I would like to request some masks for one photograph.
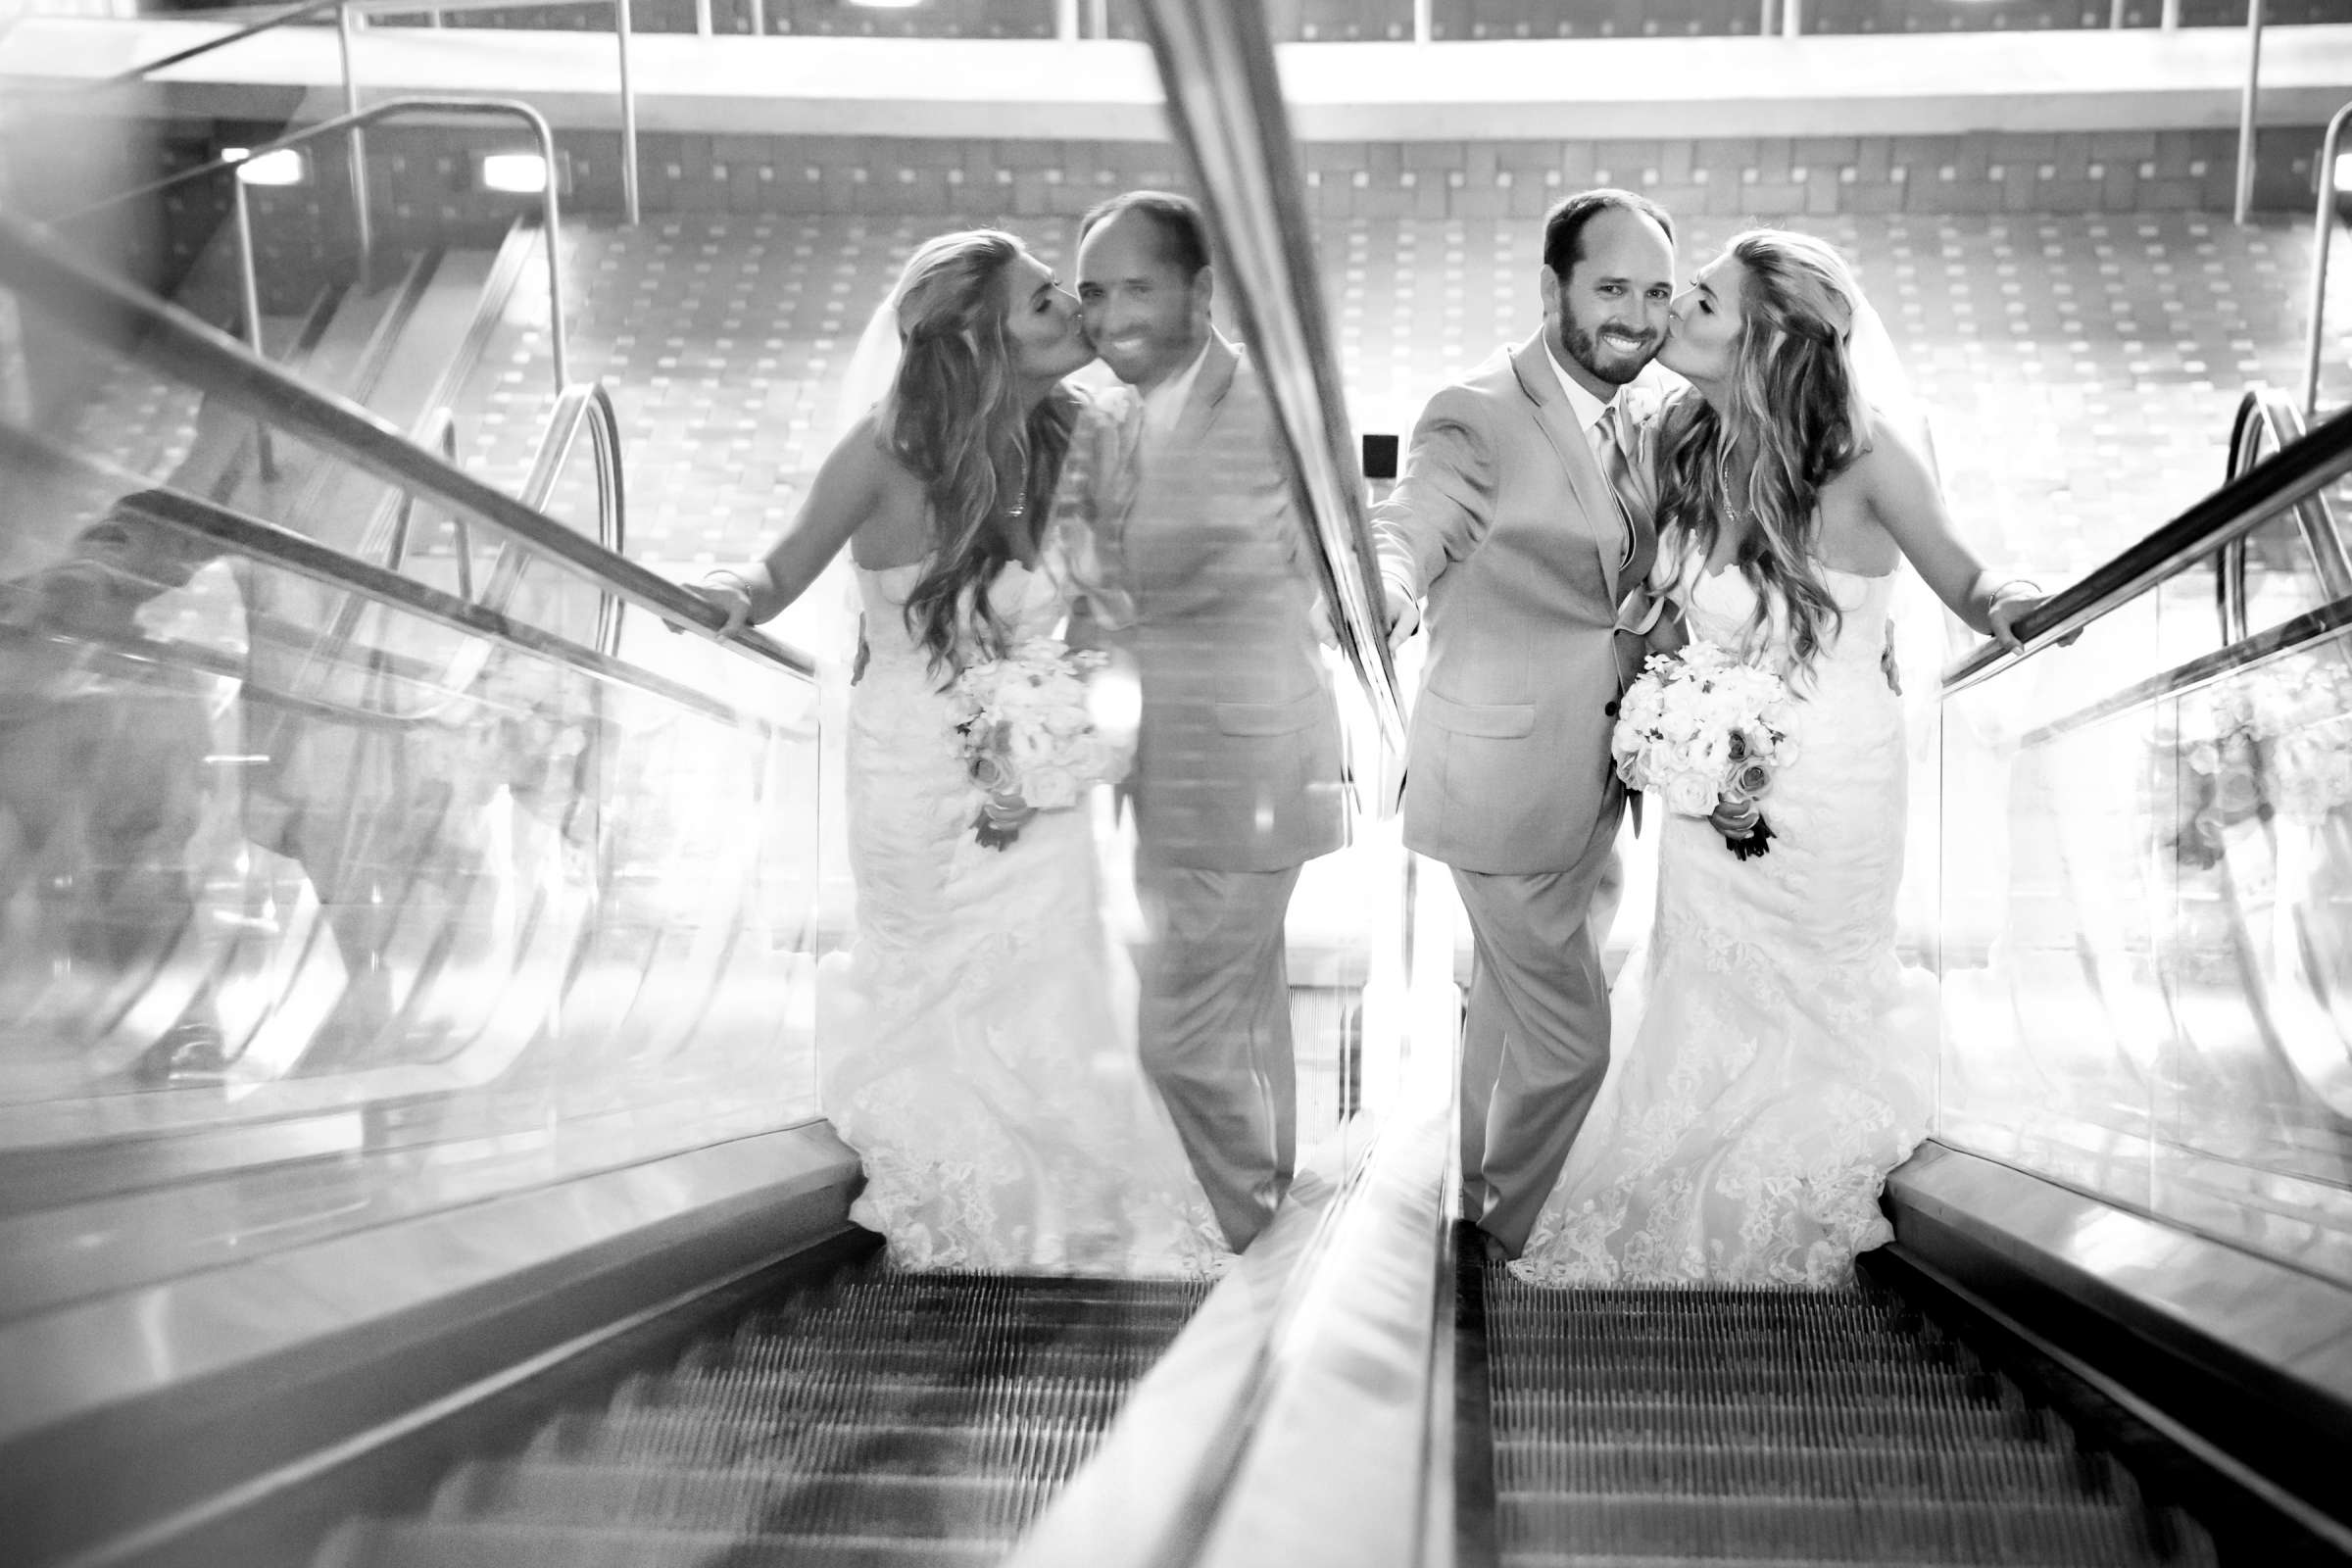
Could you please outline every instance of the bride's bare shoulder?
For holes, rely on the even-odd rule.
[[[1934,467],[1910,436],[1890,420],[1878,421],[1866,443],[1837,478],[1871,498],[1910,497],[1923,485],[1934,485]]]

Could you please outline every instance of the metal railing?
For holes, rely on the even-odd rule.
[[[430,8],[389,0],[303,0],[297,4],[270,11],[223,10],[188,20],[243,22],[231,32],[126,70],[94,84],[98,90],[145,80],[157,73],[274,29],[333,12],[337,28],[344,122],[352,124],[362,109],[354,60],[356,31],[368,15],[413,15],[429,10],[434,26],[444,12],[611,4],[614,12],[622,144],[621,172],[625,222],[634,227],[641,217],[636,103],[631,65],[631,24],[628,0],[449,0]],[[348,155],[363,258],[370,251],[368,188],[362,138],[355,133]],[[554,187],[556,169],[551,139],[546,150],[549,187]],[[707,22],[706,0],[697,13]]]
[[[2254,467],[2268,453],[2281,451],[2304,437],[2308,427],[2302,412],[2282,394],[2266,388],[2251,388],[2242,396],[2230,435],[2228,475],[2232,480]],[[2348,552],[2334,509],[2325,494],[2319,492],[2292,508],[2298,535],[2328,602],[2352,597],[2352,552]],[[2246,575],[2251,535],[2242,535],[2222,548],[2217,560],[2216,604],[2225,647],[2242,641],[2248,633]]]
[[[2037,607],[2017,624],[2021,647],[2013,650],[1987,643],[1954,663],[1944,675],[1942,689],[1947,698],[2072,637],[2095,621],[2252,531],[2279,512],[2311,498],[2352,468],[2352,410],[2320,422],[2305,437],[2255,466]]]
[[[306,444],[465,517],[610,593],[681,628],[723,645],[771,669],[812,682],[817,668],[811,657],[756,631],[724,632],[728,617],[705,599],[599,545],[415,445],[403,432],[354,403],[311,387],[231,337],[126,282],[97,271],[30,226],[0,215],[0,281],[33,303],[65,330],[165,370],[241,413],[283,428]]]
[[[517,100],[409,97],[387,100],[364,110],[319,122],[251,149],[243,158],[218,158],[74,210],[53,221],[55,225],[69,224],[115,206],[241,167],[245,164],[345,130],[355,134],[368,123],[404,115],[432,114],[514,119],[532,130],[548,172],[540,197],[550,306],[550,339],[555,386],[559,398],[570,384],[563,275],[560,249],[560,214],[553,132],[543,115]],[[233,212],[246,343],[257,356],[263,353],[259,290],[245,180],[233,177]],[[364,202],[364,192],[355,189],[355,199]]]
[[[2323,354],[2323,331],[2327,298],[2328,270],[2332,233],[2336,220],[2335,209],[2340,193],[2336,166],[2347,122],[2352,120],[2352,103],[2347,103],[2331,117],[2323,138],[2320,163],[2315,172],[2318,191],[2313,237],[2312,267],[2306,329],[2301,411],[2306,421],[2316,416]]]
[[[710,693],[471,603],[385,567],[367,563],[284,527],[187,494],[149,487],[140,476],[69,453],[14,425],[0,421],[0,466],[142,493],[142,514],[215,553],[232,554],[477,640],[477,645],[514,648],[725,722],[774,726],[778,720],[750,712]],[[461,693],[443,689],[431,711],[394,715],[402,723],[428,718]],[[373,722],[380,712],[329,704],[328,715],[342,720],[360,712]]]

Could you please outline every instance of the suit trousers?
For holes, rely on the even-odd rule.
[[[1473,928],[1475,952],[1462,1053],[1460,1144],[1466,1216],[1519,1255],[1606,1073],[1609,1046],[1609,1001],[1600,949],[1615,911],[1620,880],[1613,845],[1620,812],[1612,802],[1576,865],[1565,871],[1534,874],[1482,873],[1455,868],[1452,873]]]
[[[1288,1188],[1295,1168],[1297,1097],[1284,920],[1300,868],[1262,871],[1205,869],[1168,864],[1146,842],[1137,853],[1137,883],[1150,940],[1139,959],[1141,1060],[1170,1112],[1194,1170],[1231,1246],[1242,1250],[1266,1226]]]

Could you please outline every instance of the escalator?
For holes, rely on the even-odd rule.
[[[382,994],[391,1011],[336,1030],[317,1057],[139,1102],[136,1130],[65,1115],[12,1112],[11,1249],[58,1269],[9,1277],[12,1348],[132,1313],[199,1361],[169,1326],[252,1311],[263,1284],[353,1313],[334,1332],[180,1379],[126,1369],[107,1403],[74,1414],[54,1396],[20,1408],[0,1443],[12,1515],[40,1557],[163,1562],[1213,1562],[1290,1560],[1297,1529],[1328,1530],[1332,1562],[1442,1560],[1380,1521],[1383,1506],[1454,1521],[1446,1561],[2191,1563],[2257,1560],[2270,1526],[2158,1454],[2177,1435],[2097,1419],[1895,1260],[1854,1293],[1532,1292],[1495,1273],[1457,1273],[1445,1224],[1450,1049],[1423,1052],[1374,1142],[1344,1153],[1296,1265],[1268,1274],[1255,1250],[1227,1286],[893,1276],[845,1260],[855,1166],[789,1093],[714,1110],[777,1066],[775,1020],[807,1016],[803,958],[710,818],[710,782],[740,770],[748,820],[779,748],[813,772],[798,718],[735,705],[188,496],[159,520],[373,606],[358,643],[384,681],[329,722],[388,719],[460,740],[537,717],[580,732],[570,754],[527,728],[492,770],[499,789],[436,823],[501,822],[502,849],[374,858],[406,882],[337,883],[297,854],[263,876],[248,839],[241,918],[282,996]],[[694,608],[412,447],[399,477],[531,545],[591,602],[628,593],[688,623]],[[109,1205],[123,1225],[165,1219],[181,1233],[143,1280],[74,1274],[71,1243]],[[367,428],[313,394],[293,399],[312,440],[349,461]],[[106,472],[10,436],[11,472],[105,484]],[[471,890],[480,900],[408,953],[397,916]],[[1177,1439],[1156,1428],[1188,1388],[1225,1376]],[[423,631],[494,648],[480,662],[416,657]],[[2329,1525],[2306,1505],[2288,1560],[2323,1560]],[[65,1180],[58,1155],[109,1146],[102,1184]],[[244,366],[234,349],[189,336],[185,362]],[[1252,1334],[1232,1338],[1233,1301],[1274,1302]],[[239,1222],[213,1251],[197,1226],[223,1210]],[[2316,463],[2352,463],[2352,437],[2330,431]],[[90,1503],[93,1465],[115,1474],[116,1502]],[[494,662],[549,672],[484,688]],[[437,1289],[403,1296],[404,1257]],[[1139,1493],[1140,1454],[1173,1455]],[[2278,1404],[2279,1431],[2326,1431]],[[566,756],[556,773],[497,769]],[[147,647],[151,670],[195,662]],[[1390,1544],[1358,1551],[1350,1525]]]
[[[1495,1544],[1499,1562],[1531,1568],[1599,1562],[2210,1564],[2219,1560],[2205,1528],[2176,1508],[2159,1508],[2113,1455],[2080,1446],[2079,1435],[1889,1288],[1820,1292],[1701,1289],[1543,1291],[1494,1272],[1469,1287],[1482,1296],[1492,1377]]]
[[[1200,1283],[941,1274],[902,1275],[861,1267],[820,1289],[801,1291],[691,1345],[667,1371],[632,1374],[600,1408],[571,1408],[549,1419],[513,1454],[465,1462],[439,1482],[422,1515],[345,1522],[319,1549],[318,1568],[493,1565],[840,1564],[889,1568],[1001,1561],[1064,1481],[1088,1460],[1131,1385],[1164,1353],[1207,1289]]]
[[[36,797],[12,767],[71,733],[96,817],[11,818],[0,1041],[0,1510],[26,1564],[827,1563],[1201,1564],[2171,1563],[2341,1561],[2352,1539],[2330,1486],[2344,1450],[2343,1128],[2328,1104],[2341,816],[2237,809],[2180,841],[2199,730],[2098,727],[2180,700],[2177,654],[2204,692],[2287,659],[2328,660],[2352,621],[2338,593],[2239,638],[2134,621],[2199,596],[2149,592],[2352,466],[2352,429],[2325,425],[2051,606],[2028,630],[2035,654],[2082,630],[2077,653],[1972,671],[1946,702],[1940,970],[1950,1015],[1936,1138],[1889,1184],[1896,1238],[1850,1292],[1537,1291],[1458,1256],[1448,1217],[1455,997],[1441,877],[1406,868],[1414,928],[1364,981],[1365,1100],[1263,1240],[1220,1283],[891,1275],[847,1218],[858,1169],[816,1114],[816,834],[824,734],[807,660],[759,636],[716,638],[708,609],[544,513],[545,485],[511,498],[126,292],[74,277],[38,239],[0,223],[0,287],[310,451],[300,479],[180,485],[153,520],[203,560],[127,631],[10,622],[0,647],[0,805]],[[144,480],[6,426],[0,456],[11,487],[78,521]],[[514,553],[421,565],[376,523],[391,490]],[[2339,758],[2350,705],[2318,706],[2248,745],[2259,759]],[[2230,899],[2216,867],[2251,883],[2262,855],[2300,868],[2297,898]],[[296,336],[303,352],[370,358],[338,303]],[[618,606],[695,633],[620,658]],[[151,1057],[155,1040],[204,1027],[218,1057]],[[2287,915],[2209,944],[2209,913]],[[1381,640],[1356,613],[1345,629],[1371,680]],[[1268,373],[1312,386],[1273,343]]]

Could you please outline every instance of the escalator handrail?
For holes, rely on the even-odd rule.
[[[568,460],[583,424],[590,429],[598,469],[599,505],[598,543],[617,554],[622,541],[620,450],[617,418],[609,395],[601,382],[586,382],[567,388],[552,415],[521,495],[522,502],[540,512]],[[504,614],[531,557],[511,540],[502,547],[479,596],[466,591],[466,597],[493,613]],[[461,648],[441,681],[444,701],[418,715],[420,719],[437,717],[442,710],[466,697],[488,661],[489,644],[471,641]],[[620,603],[610,593],[600,596],[594,649],[605,656],[618,653]],[[471,546],[461,537],[461,559],[469,558]]]
[[[2348,121],[2352,121],[2352,103],[2346,103],[2332,115],[2324,132],[2320,160],[2314,169],[2317,201],[2313,236],[2311,280],[2307,313],[2301,414],[2305,418],[2316,417],[2322,368],[2330,243],[2337,220],[2335,210],[2341,190],[2337,174],[2337,159]]]
[[[566,386],[554,408],[520,495],[524,504],[542,513],[584,426],[589,431],[597,471],[599,498],[596,538],[601,547],[616,556],[626,554],[626,520],[621,437],[616,411],[609,391],[600,379]],[[503,611],[522,565],[512,545],[502,550],[482,598],[486,606]],[[601,615],[598,648],[611,653],[617,647],[617,616],[610,612]]]
[[[2259,419],[2274,451],[2280,451],[2305,437],[2310,423],[2302,410],[2280,390],[2257,386],[2245,391],[2232,428],[2230,479],[2252,467],[2260,443],[2249,448],[2242,442],[2250,424]],[[2297,510],[2298,527],[2326,598],[2330,601],[2352,595],[2352,549],[2348,549],[2335,509],[2325,494],[2319,494]]]
[[[109,346],[126,358],[159,366],[198,389],[334,457],[464,515],[684,631],[722,645],[772,670],[813,685],[818,667],[809,655],[748,628],[728,633],[726,613],[702,597],[609,550],[410,442],[403,432],[361,407],[313,387],[178,308],[91,268],[28,225],[0,214],[0,281],[35,303],[74,335]],[[484,628],[494,636],[506,622],[492,615]]]
[[[2231,480],[2034,609],[2017,626],[2021,646],[2014,650],[1988,643],[1951,665],[1943,677],[1942,694],[1946,699],[2066,640],[2258,526],[2281,510],[2309,498],[2352,468],[2352,409],[2324,419],[2304,437]]]
[[[182,492],[145,485],[134,476],[64,450],[6,421],[0,421],[0,465],[35,467],[122,490],[141,487],[146,514],[184,536],[477,639],[495,643],[640,692],[738,728],[792,728],[791,721],[745,710],[719,697],[523,622],[348,555],[279,525]],[[362,722],[376,723],[377,711],[354,710]]]
[[[1389,647],[1378,566],[1371,548],[1363,482],[1348,428],[1334,340],[1319,282],[1301,176],[1260,0],[1145,0],[1144,10],[1173,126],[1196,172],[1221,249],[1217,270],[1220,286],[1230,282],[1242,331],[1259,368],[1318,548],[1310,550],[1334,624],[1387,745],[1401,757],[1405,741],[1404,707]]]
[[[2135,710],[2188,694],[2198,688],[2270,663],[2310,647],[2340,637],[2352,624],[2352,596],[2327,604],[2219,650],[2199,656],[2021,734],[2017,744],[2022,749],[2037,746]]]

